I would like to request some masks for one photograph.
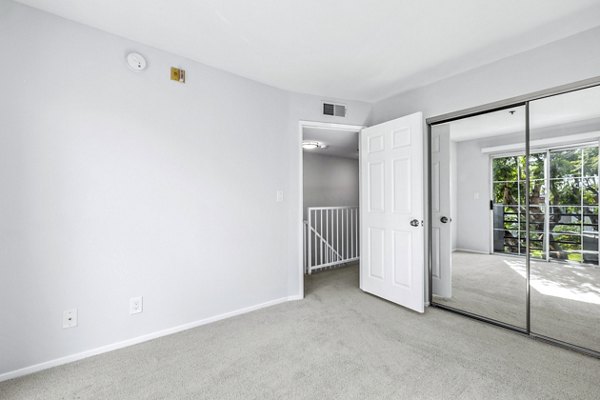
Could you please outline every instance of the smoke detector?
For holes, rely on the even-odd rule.
[[[129,68],[135,71],[140,71],[144,70],[147,66],[147,62],[145,58],[140,54],[136,52],[132,52],[128,54],[127,54],[126,58]]]

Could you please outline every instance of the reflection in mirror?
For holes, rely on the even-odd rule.
[[[526,194],[525,125],[525,107],[520,106],[432,126],[431,146],[432,250],[432,290],[433,302],[520,328],[526,330],[527,299],[525,198]],[[544,168],[543,155],[532,154],[530,162],[538,167],[536,179],[543,180]],[[531,196],[544,197],[546,186],[538,185]]]
[[[598,265],[598,201],[598,143],[600,136],[600,86],[537,100],[530,103],[530,144],[532,154],[538,154],[538,164],[532,163],[530,167],[531,175],[537,175],[531,186],[531,210],[538,214],[530,222],[531,235],[537,245],[531,247],[531,332],[589,349],[600,352],[600,269]]]

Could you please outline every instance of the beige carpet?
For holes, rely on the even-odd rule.
[[[505,323],[524,328],[526,327],[526,279],[518,272],[512,269],[506,261],[522,261],[520,258],[462,252],[454,252],[452,256],[452,297],[447,299],[435,297],[433,301],[500,321]]]
[[[600,268],[597,267],[531,260],[531,331],[536,333],[600,352]],[[513,325],[526,328],[526,275],[525,260],[521,257],[455,252],[453,256],[453,289],[452,298],[448,299],[434,297],[434,301]]]
[[[437,309],[428,309],[425,315],[420,315],[361,292],[358,288],[358,272],[356,266],[315,274],[307,279],[307,296],[305,300],[287,303],[191,330],[0,384],[0,400],[25,399],[179,399],[311,399],[450,399],[454,400],[477,399],[598,399],[600,376],[600,360],[551,346],[511,332]]]

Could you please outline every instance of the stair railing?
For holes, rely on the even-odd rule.
[[[359,260],[359,216],[358,207],[312,207],[307,209],[308,220],[304,222],[304,261],[305,271],[308,275],[317,270],[357,261]]]

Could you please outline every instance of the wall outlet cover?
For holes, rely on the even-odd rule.
[[[142,295],[137,297],[132,297],[130,300],[129,304],[129,308],[130,314],[134,314],[141,313],[143,310],[143,299]]]
[[[63,328],[72,328],[77,326],[77,310],[78,309],[74,308],[73,309],[65,310],[63,313]]]

